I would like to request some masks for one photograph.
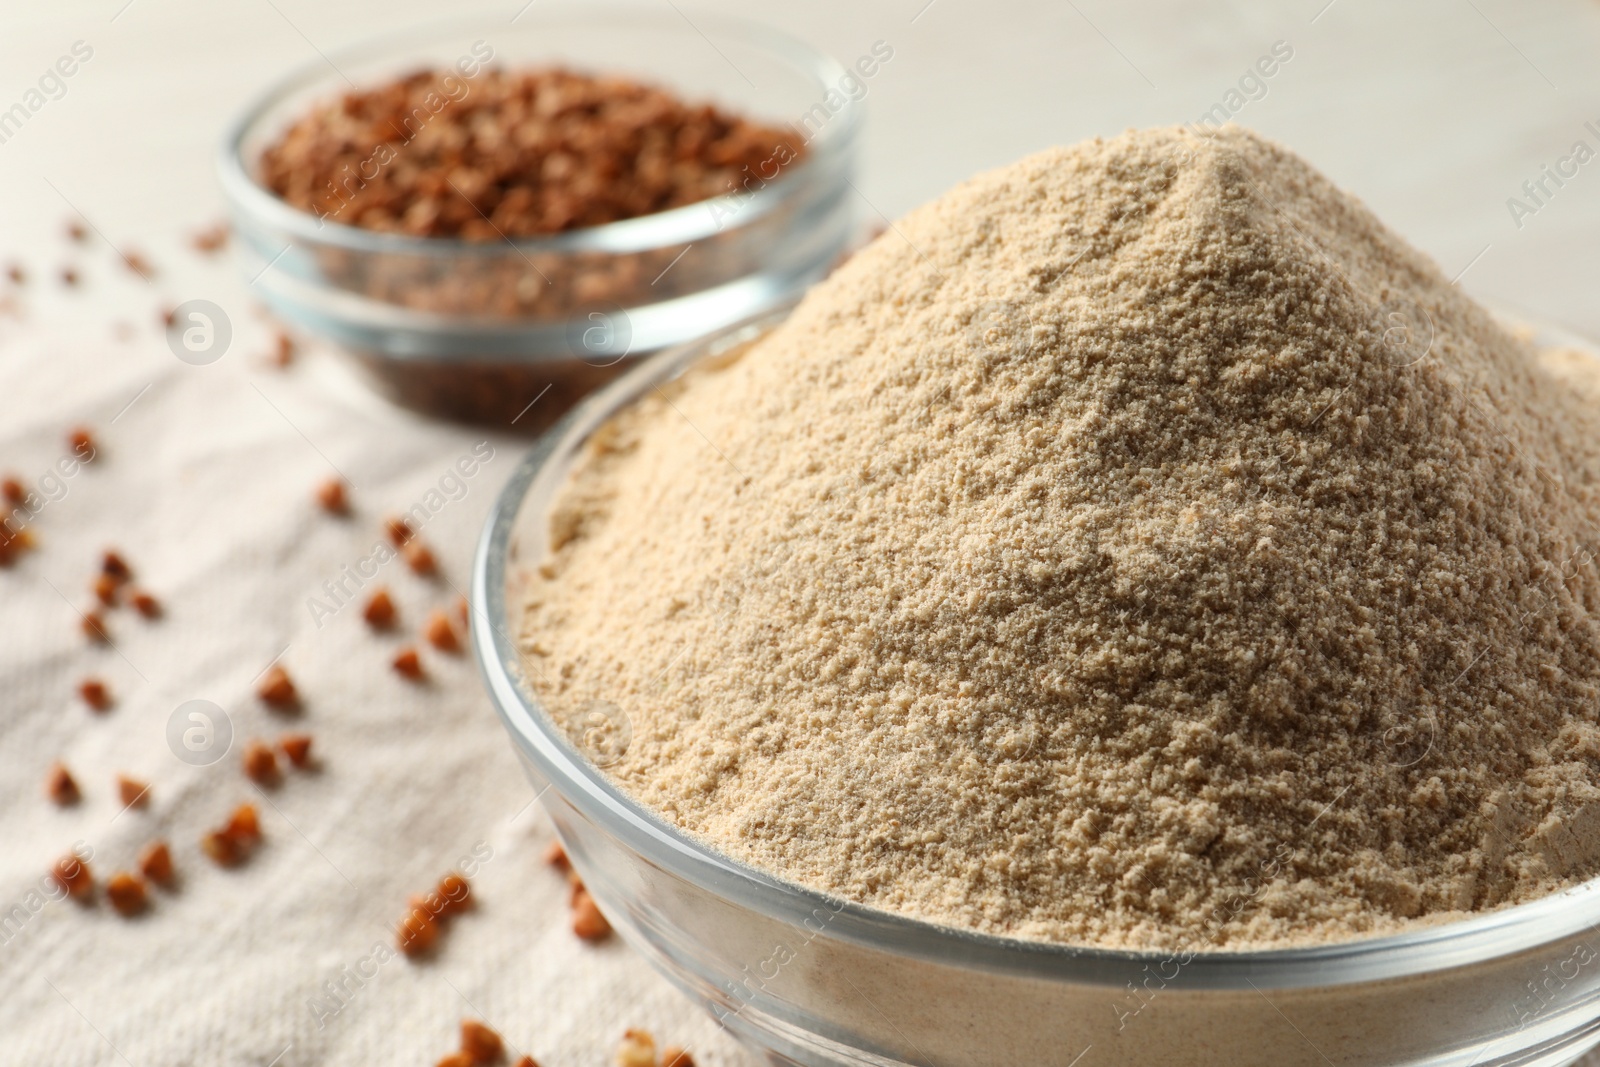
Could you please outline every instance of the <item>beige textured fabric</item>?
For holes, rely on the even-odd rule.
[[[605,1062],[628,1025],[692,1047],[703,1064],[751,1063],[619,941],[586,947],[569,932],[565,883],[540,860],[551,830],[483,693],[471,659],[422,650],[431,681],[420,688],[400,680],[387,661],[434,607],[455,605],[485,513],[527,442],[493,437],[494,455],[421,530],[441,559],[441,580],[420,580],[396,560],[380,572],[402,611],[399,634],[373,637],[353,605],[316,627],[305,601],[377,542],[381,517],[416,504],[484,434],[426,423],[374,401],[322,351],[282,373],[265,365],[270,334],[240,298],[228,303],[236,338],[220,362],[195,368],[173,358],[155,324],[159,301],[219,289],[213,278],[234,269],[178,246],[149,248],[162,274],[149,286],[123,271],[103,244],[75,250],[63,244],[32,256],[20,314],[0,314],[0,468],[33,483],[64,454],[66,429],[81,421],[100,436],[101,451],[32,522],[41,545],[0,576],[0,917],[0,1065],[429,1064],[455,1047],[460,1018],[481,1016],[545,1066]],[[133,865],[138,848],[157,836],[170,839],[183,884],[131,921],[107,907],[32,897],[49,865],[77,840],[90,845],[97,879]],[[375,945],[389,945],[404,902],[473,851],[493,853],[473,880],[482,906],[454,923],[432,963],[368,961]],[[168,611],[152,624],[121,608],[108,616],[114,648],[92,649],[78,631],[101,548],[115,543]],[[321,765],[261,797],[238,769],[241,742],[293,728],[312,732]],[[198,697],[222,706],[234,727],[233,752],[213,766],[187,766],[169,751],[165,728],[175,706]],[[247,798],[259,804],[266,843],[245,867],[225,872],[201,856],[197,838]],[[279,652],[306,700],[293,719],[269,712],[254,696],[253,680]],[[309,496],[334,465],[352,481],[353,515],[343,522],[320,513]],[[77,807],[58,810],[41,793],[46,767],[62,758],[85,793]],[[104,677],[118,699],[115,710],[96,716],[75,697],[76,684],[89,672]],[[122,771],[152,783],[152,804],[120,814],[112,776]],[[81,264],[86,283],[73,295],[45,275],[64,258]],[[309,1006],[327,981],[347,981],[346,1005]],[[133,340],[115,340],[116,320],[134,325]]]

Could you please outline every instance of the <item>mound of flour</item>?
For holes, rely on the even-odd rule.
[[[1418,253],[1293,154],[1232,127],[1211,139],[1160,129],[1044,152],[975,179],[909,215],[814,291],[787,322],[741,355],[646,396],[595,437],[553,517],[552,553],[529,591],[522,637],[541,697],[559,720],[620,708],[632,742],[607,773],[660,816],[740,861],[855,901],[981,931],[1100,946],[1238,946],[1343,938],[1526,899],[1594,873],[1600,860],[1600,499],[1600,430],[1593,369],[1581,360],[1539,361]]]

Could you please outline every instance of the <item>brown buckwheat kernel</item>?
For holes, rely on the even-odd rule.
[[[70,432],[68,438],[69,447],[79,458],[81,462],[91,462],[97,454],[97,447],[93,437],[89,430],[84,427],[77,427]]]
[[[575,934],[581,939],[588,941],[597,941],[605,939],[611,933],[612,928],[587,890],[579,888],[575,894],[573,906],[572,927]]]
[[[309,764],[311,758],[310,754],[312,739],[309,734],[300,733],[283,734],[278,741],[290,764],[298,768],[303,768]]]
[[[9,504],[20,505],[25,501],[26,493],[20,481],[16,477],[9,476],[0,480],[0,493]]]
[[[466,878],[458,872],[453,871],[446,874],[440,881],[435,892],[442,902],[442,915],[449,917],[470,909],[473,905],[473,901],[470,884]]]
[[[407,899],[407,908],[411,910],[420,910],[442,924],[445,917],[445,902],[437,893],[430,891],[426,893],[411,894]]]
[[[468,1019],[461,1022],[461,1051],[467,1054],[475,1064],[485,1064],[493,1062],[502,1056],[504,1049],[502,1037],[495,1031],[480,1021]]]
[[[171,885],[175,877],[175,871],[169,848],[165,841],[157,840],[147,845],[141,852],[139,858],[140,871],[146,879],[155,884],[163,886]]]
[[[75,780],[63,763],[56,762],[50,769],[46,779],[46,794],[57,806],[67,806],[75,804],[81,799],[81,793]]]
[[[142,878],[129,872],[117,872],[110,877],[106,884],[106,895],[112,906],[117,912],[125,917],[136,915],[145,908],[147,900],[146,886]]]
[[[400,650],[393,658],[392,663],[393,668],[404,677],[414,681],[421,680],[424,676],[423,668],[417,652],[414,648],[408,646]]]
[[[196,250],[204,254],[212,254],[218,252],[226,245],[229,235],[229,225],[225,222],[217,222],[195,233],[192,238],[191,243]]]
[[[101,568],[101,573],[119,583],[131,580],[133,576],[132,568],[116,549],[106,549],[102,555]]]
[[[668,1046],[663,1052],[661,1058],[661,1067],[695,1067],[694,1061],[687,1051],[677,1046]]]
[[[257,692],[261,700],[270,706],[282,709],[291,708],[298,704],[298,693],[285,668],[275,663],[266,672],[258,686]]]
[[[425,907],[412,907],[400,923],[397,932],[397,947],[408,956],[420,955],[430,950],[436,942],[439,934],[439,924]]]
[[[256,808],[249,804],[241,804],[232,814],[228,822],[223,828],[206,833],[201,840],[202,848],[213,861],[222,866],[229,867],[237,865],[247,858],[254,845],[259,841],[261,836]]]
[[[461,650],[460,642],[449,616],[445,611],[439,610],[431,614],[426,625],[424,634],[429,643],[442,652],[456,653]]]
[[[366,622],[375,629],[388,629],[396,623],[397,612],[388,591],[381,587],[372,594],[363,610],[363,616]]]
[[[253,740],[247,743],[242,754],[242,764],[245,775],[259,784],[268,785],[276,783],[279,777],[279,770],[276,755],[271,747],[259,740]]]
[[[218,866],[229,867],[236,866],[244,860],[247,849],[239,840],[229,835],[224,831],[209,831],[201,837],[201,848]]]
[[[143,807],[148,803],[150,788],[148,784],[119,773],[116,777],[119,798],[124,807]]]
[[[132,590],[129,595],[129,602],[136,611],[143,617],[147,619],[154,619],[160,617],[162,613],[161,603],[151,594],[142,590]]]
[[[413,533],[409,525],[405,519],[398,517],[392,516],[384,520],[386,533],[393,544],[397,547],[401,547],[412,537]]]
[[[260,840],[261,834],[257,810],[252,804],[244,803],[235,808],[223,832],[244,843],[253,843]]]
[[[92,894],[94,886],[93,878],[87,863],[74,854],[68,854],[57,861],[53,866],[51,872],[53,878],[61,888],[74,898],[82,899]]]
[[[107,607],[112,607],[117,604],[119,591],[121,587],[119,582],[111,576],[104,574],[99,574],[92,584],[92,590],[101,604]]]
[[[407,542],[401,550],[407,564],[414,573],[423,576],[431,576],[437,573],[437,561],[431,549],[419,540],[414,539]]]
[[[102,616],[98,610],[89,610],[82,615],[81,627],[84,634],[92,642],[100,644],[109,644],[110,637]]]
[[[105,683],[99,679],[91,677],[82,681],[79,686],[79,695],[86,705],[95,711],[102,712],[110,709],[114,702],[110,692]]]
[[[316,491],[316,498],[321,507],[330,514],[343,515],[348,513],[348,499],[345,484],[342,479],[334,477],[326,480],[320,484]]]
[[[121,256],[124,266],[142,279],[148,281],[154,277],[155,269],[146,257],[136,250],[130,249]]]

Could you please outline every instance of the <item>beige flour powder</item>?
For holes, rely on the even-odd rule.
[[[975,179],[911,214],[809,295],[791,319],[730,364],[701,370],[617,417],[589,448],[553,520],[552,555],[528,597],[524,641],[540,693],[558,719],[614,704],[631,721],[632,744],[608,773],[647,807],[734,858],[855,901],[982,931],[1101,946],[1235,946],[1350,937],[1525,899],[1596,872],[1600,823],[1600,546],[1595,372],[1577,359],[1537,360],[1425,259],[1294,155],[1233,127],[1209,140],[1161,129],[1044,152]]]

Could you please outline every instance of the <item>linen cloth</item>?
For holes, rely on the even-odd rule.
[[[143,283],[91,232],[89,243],[41,249],[0,319],[0,468],[30,485],[45,503],[28,525],[39,545],[0,573],[0,808],[4,812],[0,878],[0,1065],[429,1064],[456,1047],[459,1020],[480,1017],[545,1066],[607,1063],[625,1027],[640,1027],[716,1066],[753,1063],[617,939],[589,946],[571,934],[565,880],[541,860],[552,833],[467,656],[442,654],[419,640],[429,610],[456,611],[482,521],[528,439],[429,422],[376,400],[328,352],[312,347],[284,371],[271,367],[272,333],[242,294],[224,299],[235,335],[227,353],[210,366],[186,365],[169,351],[158,312],[168,291],[248,292],[228,262],[202,258],[176,240],[151,251],[157,280]],[[96,879],[135,866],[138,849],[157,837],[170,842],[182,883],[172,892],[154,889],[145,915],[121,918],[105,902],[43,901],[41,876],[78,841],[88,846]],[[382,566],[353,602],[328,617],[307,607],[383,539],[382,517],[443,500],[419,532],[441,561],[438,579],[418,578],[398,559]],[[479,907],[452,922],[430,961],[387,955],[406,901],[466,859]],[[116,546],[166,611],[150,622],[125,607],[106,612],[111,645],[94,647],[79,629],[103,548]],[[181,762],[168,742],[168,720],[181,703],[210,700],[232,723],[232,751],[208,767]],[[242,744],[293,730],[314,736],[315,770],[287,770],[278,788],[258,789],[241,772]],[[246,800],[259,807],[265,842],[245,865],[224,871],[202,855],[198,838]],[[272,661],[286,666],[304,700],[298,715],[273,712],[254,695],[257,678]],[[82,423],[98,440],[98,456],[69,477],[38,483],[68,452],[66,432]],[[380,584],[392,591],[401,620],[394,634],[374,635],[360,617],[361,600]],[[61,759],[83,790],[80,804],[58,809],[41,791],[48,767]],[[314,487],[333,475],[349,479],[351,515],[335,519],[313,502]],[[418,646],[429,678],[420,686],[400,678],[388,661],[404,643]],[[107,681],[117,704],[98,715],[76,697],[77,682],[91,674]],[[113,781],[121,772],[151,784],[147,806],[123,810]],[[77,264],[83,282],[67,290],[46,269],[58,259]],[[475,449],[491,457],[465,479],[454,464]]]

